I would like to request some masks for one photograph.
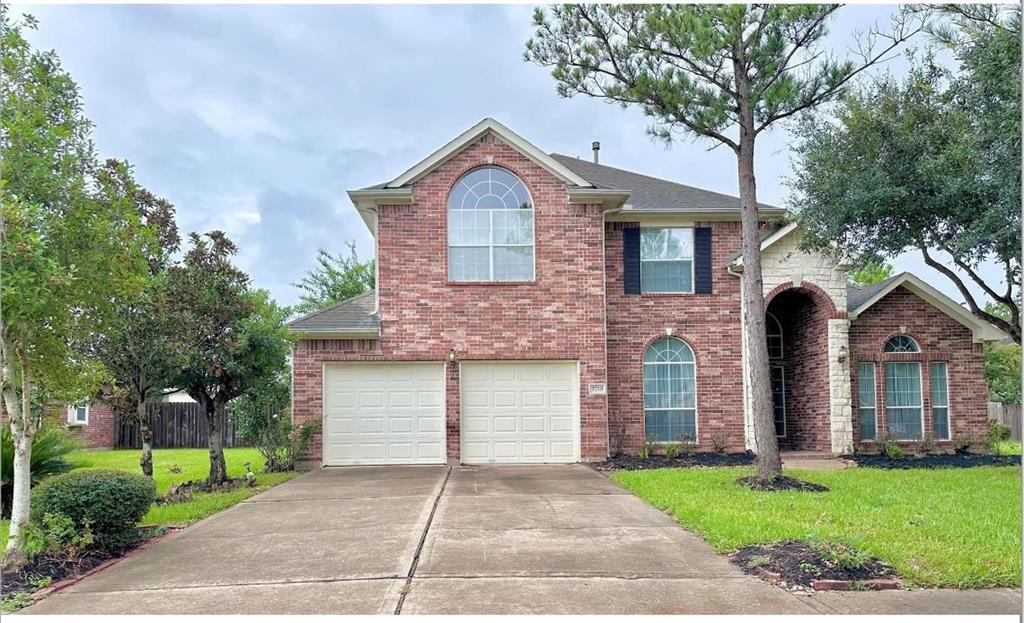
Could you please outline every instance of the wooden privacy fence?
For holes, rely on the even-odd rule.
[[[199,403],[160,403],[148,405],[150,427],[153,434],[153,448],[204,448],[208,446],[208,428],[205,412]],[[141,448],[141,438],[138,424],[131,422],[119,422],[116,448]],[[220,413],[222,424],[221,429],[223,446],[227,448],[246,445],[237,434],[226,412]]]
[[[997,402],[987,402],[988,415],[988,419],[995,421],[1010,428],[1013,440],[1018,441],[1022,441],[1022,412],[1021,405],[1009,405]]]

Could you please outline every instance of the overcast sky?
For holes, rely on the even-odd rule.
[[[81,88],[87,116],[95,123],[94,137],[100,155],[130,160],[141,183],[175,204],[182,232],[223,229],[240,245],[239,265],[283,304],[295,303],[298,293],[292,285],[311,267],[318,247],[339,251],[353,239],[364,257],[372,253],[372,240],[344,191],[391,179],[482,118],[491,115],[546,151],[589,157],[591,140],[602,141],[602,163],[737,195],[735,158],[729,151],[685,142],[667,148],[645,136],[647,121],[640,112],[586,98],[560,99],[547,70],[522,61],[523,45],[532,32],[529,6],[251,6],[51,5],[25,9],[40,19],[40,29],[29,37],[38,47],[55,49]],[[778,205],[785,204],[789,157],[785,130],[760,138],[756,163],[760,200]],[[853,42],[853,31],[890,18],[894,6],[843,7],[832,28],[831,47],[840,53]],[[952,285],[916,260],[900,258],[896,268],[915,271],[959,300]],[[906,66],[899,59],[889,66],[898,75]]]

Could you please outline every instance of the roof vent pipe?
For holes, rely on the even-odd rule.
[[[598,165],[599,162],[600,142],[595,140],[592,144],[593,156],[593,162]]]

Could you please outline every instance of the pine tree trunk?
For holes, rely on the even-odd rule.
[[[145,402],[140,400],[137,406],[137,417],[139,422],[142,451],[140,461],[140,466],[144,475],[152,479],[153,475],[152,441],[153,435],[149,424],[149,420]]]
[[[227,480],[226,467],[222,439],[222,418],[224,411],[223,406],[210,399],[205,405],[208,424],[208,444],[210,460],[210,468],[208,483],[212,485],[223,483]]]
[[[758,480],[767,481],[780,476],[782,471],[781,458],[775,430],[766,335],[765,310],[760,251],[760,236],[758,220],[756,186],[753,157],[754,151],[754,138],[751,132],[741,128],[740,149],[737,153],[741,214],[743,277],[742,275],[746,356],[750,378],[751,403],[755,440],[757,448]]]

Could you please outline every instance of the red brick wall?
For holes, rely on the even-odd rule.
[[[987,428],[986,397],[987,393],[981,344],[974,344],[971,331],[908,290],[898,287],[852,322],[850,332],[851,369],[855,440],[860,443],[860,427],[858,405],[858,362],[876,361],[876,396],[878,429],[880,433],[885,424],[884,361],[920,361],[922,365],[922,389],[926,432],[932,430],[930,361],[943,361],[947,363],[950,407],[949,412],[951,435],[953,439],[984,436]],[[917,341],[921,349],[921,353],[882,353],[884,343],[892,336],[898,333],[901,326]]]
[[[694,352],[696,361],[698,445],[708,449],[712,438],[727,435],[734,450],[744,447],[744,426],[742,388],[739,279],[725,270],[730,255],[740,246],[739,222],[715,222],[701,225],[712,227],[712,253],[713,281],[711,294],[624,294],[622,223],[608,223],[605,228],[608,331],[609,415],[612,431],[624,423],[623,451],[635,453],[644,439],[643,380],[642,362],[645,349],[655,339],[664,336],[666,327],[673,328],[673,335],[687,342]]]
[[[363,360],[445,361],[452,347],[460,360],[576,360],[580,361],[581,457],[601,459],[607,455],[607,405],[605,397],[586,395],[588,382],[606,382],[602,230],[603,218],[600,205],[569,205],[566,184],[491,135],[486,135],[414,184],[412,205],[380,207],[378,217],[378,272],[382,335],[379,342],[342,340],[299,341],[294,350],[294,421],[322,419],[322,371],[324,362]],[[524,284],[461,284],[448,282],[446,229],[449,188],[467,171],[490,162],[510,170],[524,181],[533,198],[535,214],[535,282]],[[449,459],[458,459],[459,439],[458,366],[448,366],[447,439]],[[322,447],[318,438],[312,459],[319,461]]]
[[[820,305],[803,290],[785,290],[772,299],[768,310],[779,319],[783,332],[784,354],[782,361],[784,367],[786,420],[786,436],[778,441],[783,450],[811,450],[829,452],[831,448],[830,413],[830,393],[828,381],[828,364],[827,323],[831,310]]]
[[[86,449],[112,449],[116,442],[116,419],[108,405],[96,402],[90,405],[87,425],[68,425],[68,405],[49,405],[46,409],[46,420],[48,425],[63,426],[68,428],[70,434],[81,441]]]

